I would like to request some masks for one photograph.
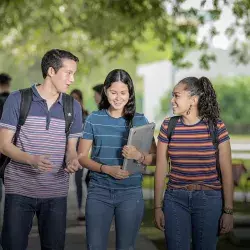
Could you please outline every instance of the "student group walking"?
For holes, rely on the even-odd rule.
[[[69,176],[74,173],[76,186],[76,197],[78,208],[77,221],[86,220],[86,244],[88,250],[106,250],[112,220],[115,224],[117,250],[135,250],[136,239],[143,219],[144,203],[142,188],[143,172],[130,173],[122,168],[124,159],[131,159],[144,166],[155,166],[154,191],[154,206],[152,210],[155,225],[165,236],[167,250],[189,250],[191,245],[193,250],[215,250],[219,234],[230,232],[233,227],[233,184],[230,141],[226,126],[220,117],[219,106],[213,86],[209,79],[205,77],[197,78],[190,75],[179,81],[173,88],[171,101],[173,116],[163,119],[157,138],[157,146],[154,138],[149,152],[143,152],[138,148],[127,144],[130,129],[150,123],[143,114],[136,112],[136,105],[134,84],[128,72],[122,69],[115,69],[109,72],[103,82],[93,88],[98,109],[90,114],[85,108],[83,94],[77,89],[72,90],[70,96],[66,94],[73,83],[79,59],[69,51],[53,49],[45,53],[41,61],[42,82],[34,84],[29,88],[12,92],[8,90],[11,79],[7,74],[0,74],[1,101],[0,140],[1,163],[0,170],[5,189],[3,224],[0,241],[3,250],[26,250],[34,216],[37,217],[41,250],[63,250],[65,245],[67,208],[67,199],[69,184]]]

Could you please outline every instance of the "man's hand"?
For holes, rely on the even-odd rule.
[[[82,154],[79,154],[78,156],[69,160],[67,160],[66,165],[65,171],[69,173],[74,173],[80,169],[82,169],[82,167],[79,162],[79,160],[82,156]]]
[[[28,163],[30,165],[34,168],[35,168],[43,172],[48,172],[52,170],[52,164],[49,159],[50,159],[50,155],[33,155],[32,154],[31,159]]]

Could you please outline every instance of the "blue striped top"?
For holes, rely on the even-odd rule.
[[[123,146],[127,144],[127,141],[129,133],[129,128],[126,123],[126,121],[123,117],[117,118],[111,117],[107,111],[108,110],[99,110],[101,111],[96,111],[89,115],[86,120],[83,132],[83,139],[91,140],[93,141],[92,148],[91,159],[99,163],[107,165],[112,166],[122,165],[124,159],[122,155],[122,150]],[[141,186],[142,176],[141,174],[136,174],[132,175],[128,178],[122,180],[118,180],[108,175],[101,173],[91,171],[90,176],[91,182],[104,187],[117,189],[122,188],[132,188]],[[136,113],[133,119],[133,126],[141,126],[149,123],[143,114]]]

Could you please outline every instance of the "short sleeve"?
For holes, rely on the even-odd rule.
[[[218,140],[219,144],[220,144],[228,140],[230,140],[230,138],[228,132],[224,123],[224,122],[220,120],[220,122],[219,120],[217,125],[218,131]]]
[[[166,118],[161,125],[160,130],[158,137],[158,140],[164,143],[168,143],[169,141],[167,135],[168,128],[169,118]]]
[[[133,126],[134,126],[136,127],[145,125],[149,123],[147,119],[144,115],[145,114],[142,114],[136,113],[135,117],[133,119]]]
[[[21,95],[19,91],[15,91],[9,95],[4,104],[2,116],[0,122],[0,128],[6,128],[11,130],[16,131],[16,126],[17,128],[20,113],[20,109]]]
[[[82,136],[83,139],[92,140],[94,139],[93,127],[92,120],[92,115],[90,114],[86,119],[84,125]]]
[[[82,129],[82,110],[80,105],[75,99],[74,102],[74,119],[71,127],[70,130],[69,138],[77,138],[81,137]]]

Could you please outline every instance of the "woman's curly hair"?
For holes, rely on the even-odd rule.
[[[123,112],[123,116],[126,120],[127,121],[127,125],[131,128],[133,126],[132,122],[135,114],[136,109],[136,105],[134,87],[133,82],[130,76],[125,70],[121,69],[114,69],[108,74],[104,82],[104,85],[103,90],[101,96],[101,100],[98,106],[99,110],[105,109],[109,109],[110,104],[106,95],[106,91],[112,84],[112,83],[120,81],[128,86],[129,95],[129,99],[127,104],[125,106]]]
[[[204,77],[199,78],[199,79],[195,77],[188,77],[183,79],[178,83],[182,83],[186,85],[186,90],[189,91],[191,96],[195,95],[199,97],[198,104],[198,108],[199,116],[203,119],[208,121],[212,121],[216,129],[217,125],[217,124],[220,114],[219,106],[216,98],[216,94],[211,82],[208,78]]]

